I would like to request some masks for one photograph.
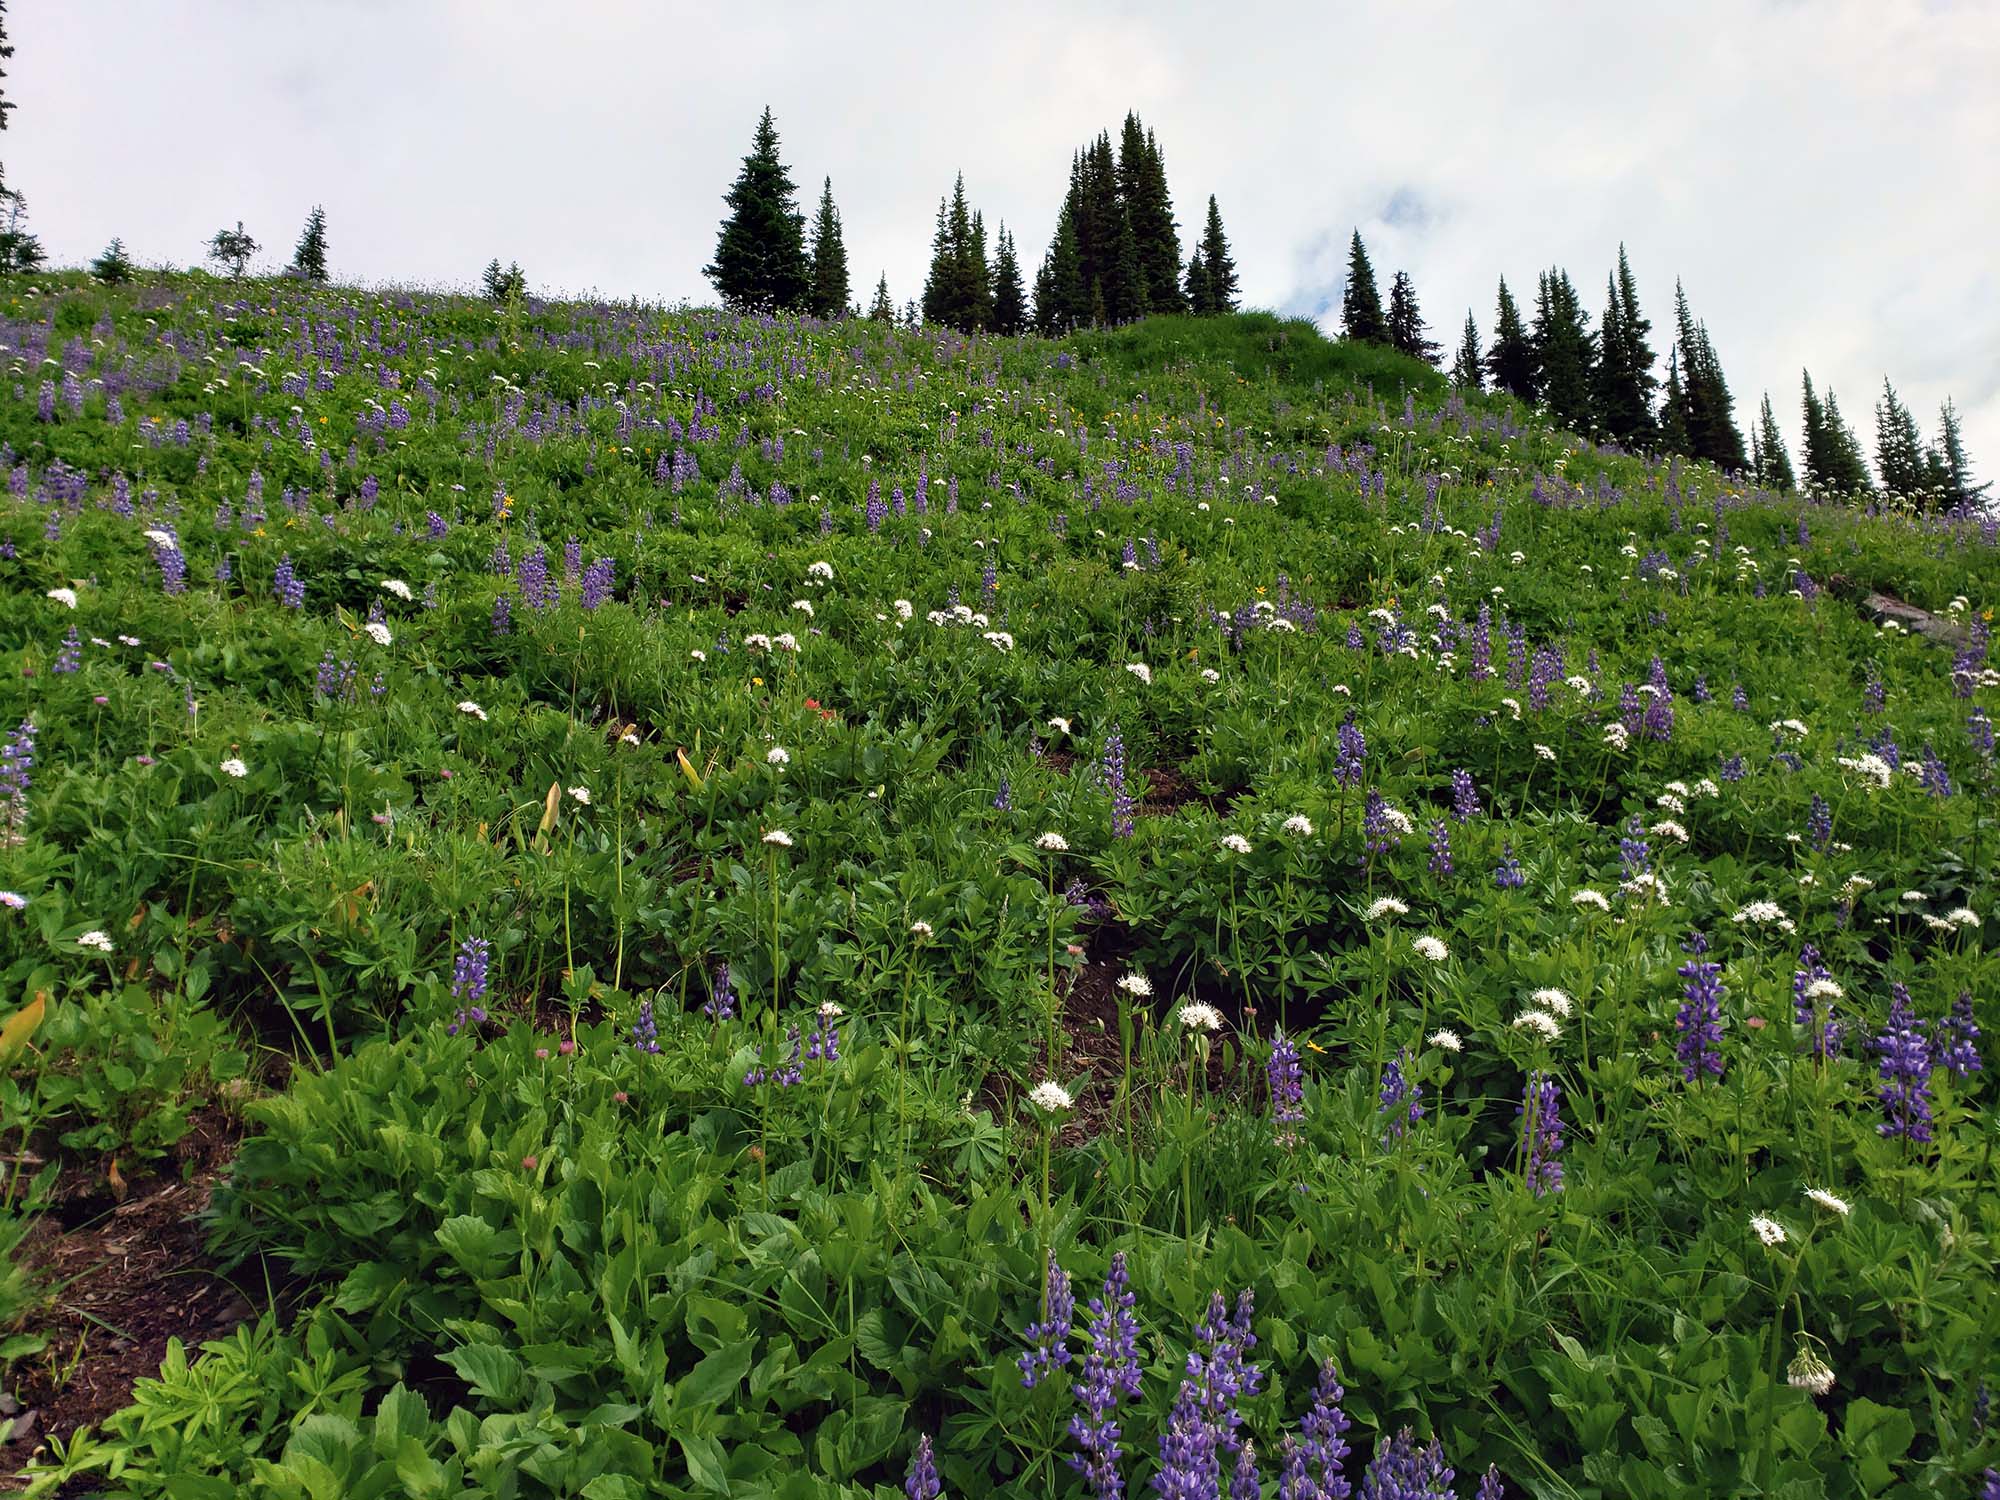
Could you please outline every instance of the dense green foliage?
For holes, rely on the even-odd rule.
[[[171,1355],[124,1413],[45,1452],[39,1491],[168,1497],[893,1495],[922,1435],[951,1494],[1071,1496],[1078,1361],[1021,1384],[1051,1257],[1088,1297],[1123,1253],[1142,1331],[1136,1392],[1119,1406],[1126,1491],[1145,1494],[1210,1294],[1251,1291],[1262,1387],[1238,1403],[1265,1479],[1328,1360],[1346,1381],[1353,1476],[1403,1426],[1437,1438],[1463,1477],[1495,1464],[1510,1496],[1964,1496],[2000,1448],[1977,1403],[2000,1373],[1991,710],[1986,634],[2000,579],[1993,523],[1801,502],[1689,465],[1603,450],[1393,352],[1264,315],[1153,318],[1052,341],[840,321],[186,279],[121,289],[70,277],[0,289],[16,384],[0,391],[9,496],[0,510],[0,725],[32,724],[32,768],[0,804],[0,1016],[48,997],[0,1078],[6,1121],[50,1159],[156,1161],[204,1103],[249,1088],[251,1131],[211,1220],[217,1256],[291,1271],[293,1295],[230,1338]],[[1950,645],[1875,626],[1849,598],[1887,588],[1959,628]],[[16,1177],[0,1247],[42,1190]],[[0,1320],[31,1294],[0,1278]]]

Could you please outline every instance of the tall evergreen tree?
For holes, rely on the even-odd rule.
[[[1484,363],[1481,352],[1478,329],[1472,311],[1468,309],[1461,340],[1450,374],[1452,385],[1457,389],[1477,392],[1484,390]]]
[[[0,191],[0,215],[4,215],[4,223],[0,223],[0,274],[17,274],[37,271],[46,263],[46,256],[38,237],[27,229],[27,202],[24,194],[16,191]]]
[[[1885,376],[1882,396],[1875,406],[1876,434],[1876,472],[1882,489],[1889,494],[1913,499],[1927,488],[1927,473],[1921,436],[1913,417]]]
[[[1537,398],[1534,349],[1516,302],[1502,276],[1499,284],[1493,341],[1485,357],[1486,368],[1496,391],[1508,394],[1525,403],[1533,403]]]
[[[1028,316],[1025,290],[1014,239],[1003,223],[999,228],[992,276],[991,325],[995,332],[1010,336],[1021,332],[1026,325]]]
[[[812,226],[810,245],[811,289],[807,309],[821,320],[832,320],[847,316],[850,310],[851,286],[840,216],[831,196],[830,176],[824,179],[822,196]]]
[[[1132,227],[1140,282],[1148,312],[1169,313],[1185,310],[1179,279],[1179,242],[1162,156],[1153,133],[1144,129],[1136,115],[1128,112],[1122,129],[1117,168],[1119,191]]]
[[[1662,449],[1668,453],[1686,455],[1693,451],[1689,430],[1687,388],[1681,372],[1681,349],[1676,341],[1669,346],[1668,377],[1663,387],[1658,422]]]
[[[1598,333],[1599,354],[1594,373],[1593,398],[1598,427],[1629,449],[1647,446],[1657,440],[1658,430],[1653,415],[1653,395],[1659,385],[1653,373],[1655,355],[1646,338],[1652,326],[1638,308],[1635,281],[1622,243],[1616,272],[1607,277],[1607,302]]]
[[[119,285],[131,281],[135,268],[120,238],[115,237],[91,264],[90,268],[93,276],[108,285]]]
[[[814,285],[805,247],[804,219],[797,207],[796,188],[779,155],[779,137],[767,105],[754,132],[752,147],[724,200],[730,211],[720,226],[714,259],[703,271],[728,306],[758,313],[807,307]]]
[[[924,290],[924,320],[970,332],[987,326],[991,316],[992,284],[986,261],[983,220],[966,202],[962,172],[956,180],[951,198],[940,202],[931,268]]]
[[[1398,270],[1393,279],[1386,321],[1390,345],[1400,352],[1434,366],[1441,352],[1440,345],[1428,338],[1427,326],[1421,314],[1413,282],[1406,271]]]
[[[1971,467],[1963,443],[1961,423],[1952,400],[1947,398],[1940,410],[1938,438],[1931,450],[1933,466],[1937,474],[1937,487],[1942,490],[1944,502],[1948,507],[1971,506],[1981,503],[1993,486],[1990,481],[1975,486],[1971,481]]]
[[[891,323],[895,322],[895,309],[888,290],[885,270],[881,275],[868,314],[870,319]]]
[[[1352,234],[1347,281],[1342,300],[1342,332],[1344,337],[1363,342],[1386,344],[1389,340],[1389,332],[1371,262],[1357,228]]]
[[[1189,313],[1199,316],[1211,315],[1216,311],[1207,276],[1206,264],[1199,245],[1191,255],[1184,275],[1183,288]]]
[[[0,0],[0,62],[11,61],[16,50],[7,37],[5,20],[6,0]],[[8,128],[9,118],[16,105],[5,97],[4,87],[0,87],[0,132]],[[5,186],[4,163],[0,161],[0,201],[9,196]],[[5,69],[0,67],[0,82],[8,76]]]
[[[328,279],[326,217],[322,206],[315,205],[311,211],[296,246],[290,269],[294,275],[315,282],[324,282]]]
[[[1200,247],[1201,274],[1199,280],[1203,305],[1195,311],[1218,314],[1234,312],[1238,308],[1240,283],[1215,196],[1211,194],[1208,201],[1206,220]],[[1195,294],[1195,278],[1190,275],[1189,295],[1191,302]]]
[[[1557,267],[1540,276],[1534,322],[1529,336],[1535,357],[1535,382],[1541,398],[1560,425],[1579,431],[1590,430],[1594,351],[1592,336],[1575,287],[1566,272]]]
[[[1074,190],[1059,212],[1055,233],[1047,256],[1037,274],[1035,292],[1035,320],[1038,331],[1048,336],[1058,336],[1088,322],[1092,301],[1084,279],[1074,211]]]
[[[1804,456],[1808,489],[1819,495],[1855,494],[1870,491],[1872,487],[1858,441],[1840,414],[1835,395],[1830,388],[1823,398],[1816,393],[1808,371],[1803,378]]]
[[[1676,343],[1681,371],[1683,411],[1679,423],[1686,431],[1686,451],[1695,458],[1707,460],[1726,470],[1739,470],[1748,466],[1743,438],[1733,419],[1733,400],[1704,324],[1693,319],[1682,285],[1676,281]]]
[[[262,248],[244,229],[243,223],[239,219],[233,231],[226,228],[218,231],[209,242],[208,258],[227,268],[233,279],[239,279],[245,274],[249,260]]]
[[[1769,489],[1783,491],[1796,489],[1796,479],[1787,448],[1774,416],[1768,392],[1761,400],[1758,424],[1754,439],[1756,478],[1761,485]]]

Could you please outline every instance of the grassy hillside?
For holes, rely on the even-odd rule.
[[[596,306],[185,279],[114,293],[56,279],[2,287],[0,724],[18,727],[0,766],[0,1020],[9,1157],[0,1338],[45,1493],[147,1495],[894,1495],[927,1443],[949,1494],[1216,1493],[1254,1450],[1264,1492],[1440,1493],[1427,1464],[1533,1496],[1967,1495],[2000,1453],[1980,1393],[2000,1376],[1994,1031],[1991,610],[2000,593],[1994,526],[1802,506],[1695,469],[1600,452],[1505,403],[1451,396],[1432,370],[1265,315],[1156,321],[1056,342]],[[137,1203],[174,1251],[123,1272],[105,1237]],[[1947,643],[1878,627],[1859,602],[1878,589],[1937,614]],[[222,1275],[250,1309],[240,1329],[185,1295]],[[1129,1279],[1131,1344],[1110,1325]]]

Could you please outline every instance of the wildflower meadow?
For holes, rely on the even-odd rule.
[[[37,1427],[4,1449],[31,1494],[167,1497],[1122,1496],[1340,1497],[1991,1496],[2000,1492],[1995,734],[2000,544],[1992,514],[1802,500],[1701,465],[1598,448],[1507,397],[1452,392],[1428,365],[1264,314],[1168,317],[1051,340],[838,320],[174,275],[107,286],[55,273],[0,286],[0,1250],[0,1389]]]

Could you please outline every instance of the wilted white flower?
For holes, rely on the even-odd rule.
[[[838,1003],[829,999],[821,1002],[817,1008],[817,1013],[821,1018],[832,1019],[845,1015],[844,1007]]]
[[[1533,992],[1530,998],[1532,1005],[1548,1011],[1557,1016],[1566,1019],[1572,1014],[1573,1002],[1564,990],[1553,987],[1544,987]]]
[[[1560,1025],[1556,1018],[1544,1011],[1530,1009],[1518,1014],[1512,1023],[1515,1029],[1531,1032],[1544,1042],[1553,1042],[1560,1037]]]
[[[1462,1051],[1462,1041],[1458,1033],[1449,1029],[1440,1029],[1430,1034],[1428,1040],[1431,1045],[1447,1052],[1458,1053]]]
[[[762,838],[762,842],[768,845],[785,848],[793,847],[793,839],[789,833],[781,829],[773,829],[766,832]]]
[[[1057,832],[1045,832],[1039,836],[1036,842],[1036,847],[1046,852],[1066,852],[1069,848],[1066,839]]]
[[[1031,1102],[1043,1112],[1052,1114],[1071,1109],[1074,1102],[1070,1093],[1060,1085],[1051,1080],[1045,1080],[1034,1088],[1029,1095]]]
[[[1295,814],[1285,819],[1281,826],[1281,831],[1289,835],[1305,837],[1313,835],[1314,829],[1309,818],[1301,814]]]
[[[470,700],[464,700],[457,704],[458,711],[466,715],[474,717],[483,722],[488,718],[486,711],[477,702]]]
[[[1852,1207],[1843,1199],[1825,1190],[1816,1188],[1806,1188],[1803,1195],[1816,1205],[1841,1217],[1849,1216]]]
[[[588,787],[579,785],[567,789],[568,795],[579,804],[586,806],[591,805],[592,798]]]
[[[1593,889],[1585,888],[1574,892],[1570,898],[1573,906],[1590,906],[1604,912],[1609,912],[1610,906],[1606,897],[1600,892]]]
[[[1822,1397],[1829,1393],[1835,1383],[1835,1372],[1807,1345],[1802,1342],[1787,1368],[1787,1384],[1805,1390],[1815,1397]]]
[[[377,645],[385,648],[391,645],[393,639],[392,634],[388,626],[383,622],[370,621],[363,626],[364,631]]]
[[[1364,914],[1365,920],[1372,922],[1380,920],[1388,915],[1406,916],[1409,909],[1405,903],[1394,897],[1384,896],[1376,899],[1367,907]]]
[[[1203,1002],[1194,1002],[1181,1006],[1177,1014],[1180,1024],[1187,1030],[1205,1033],[1214,1033],[1222,1028],[1223,1018],[1220,1012],[1213,1006]]]
[[[241,758],[231,757],[220,762],[219,768],[222,772],[235,779],[243,779],[249,775],[247,764]]]
[[[1434,936],[1424,935],[1413,940],[1412,948],[1420,956],[1433,963],[1443,962],[1448,956],[1449,951],[1445,943]]]
[[[782,766],[790,763],[791,757],[788,751],[784,747],[777,745],[773,745],[767,751],[764,758],[767,764],[774,766]]]
[[[408,584],[401,579],[383,579],[380,586],[383,590],[404,601],[410,601],[413,597],[412,592]]]
[[[1151,685],[1152,677],[1150,667],[1143,663],[1131,663],[1126,665],[1125,670],[1145,684]]]
[[[1787,1232],[1782,1224],[1775,1220],[1761,1215],[1753,1215],[1750,1220],[1750,1226],[1764,1245],[1773,1246],[1785,1243],[1788,1237]]]
[[[1242,834],[1231,833],[1223,837],[1220,841],[1221,848],[1229,852],[1241,855],[1250,853],[1252,848],[1250,843]]]
[[[79,947],[99,952],[108,955],[114,951],[114,945],[110,937],[101,930],[91,930],[83,933],[76,940]]]
[[[1149,979],[1144,973],[1135,970],[1122,975],[1116,982],[1116,987],[1136,997],[1150,997],[1154,992]]]
[[[67,587],[59,587],[46,591],[46,597],[59,603],[72,610],[78,608],[78,595],[74,589]]]

